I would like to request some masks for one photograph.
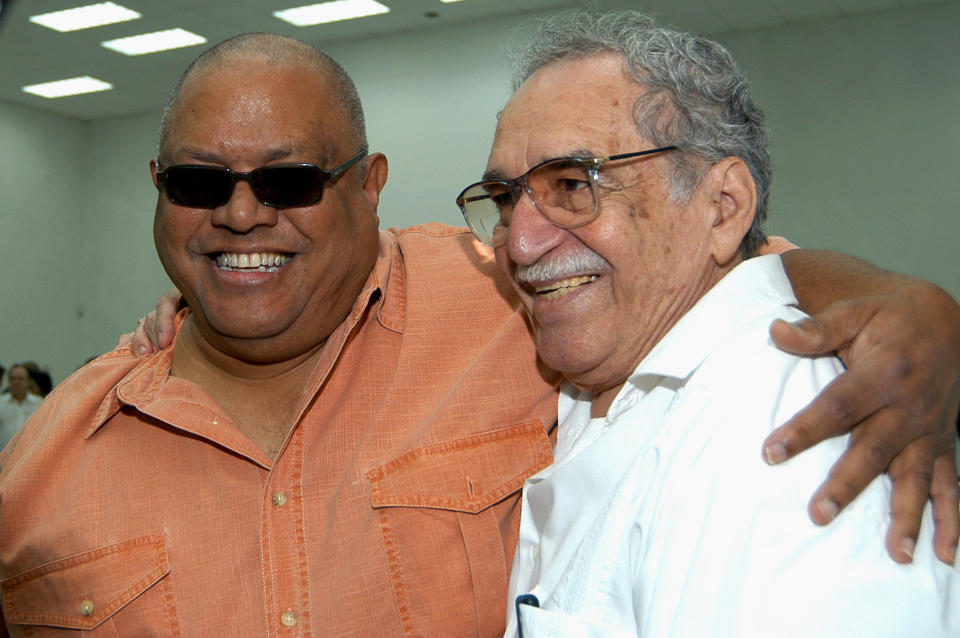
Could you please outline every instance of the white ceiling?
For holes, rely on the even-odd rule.
[[[338,41],[371,38],[389,33],[437,28],[474,20],[595,3],[572,0],[470,0],[446,5],[437,0],[379,0],[391,8],[389,14],[312,27],[296,28],[271,16],[278,9],[309,4],[317,0],[113,0],[118,4],[140,12],[142,19],[62,34],[28,21],[29,16],[93,3],[99,0],[0,0],[0,100],[86,120],[156,111],[181,71],[206,45],[134,57],[123,56],[99,45],[104,40],[178,27],[197,33],[212,43],[247,31],[268,31],[289,34],[322,46]],[[942,4],[950,0],[641,0],[599,0],[604,8],[638,7],[658,16],[662,22],[692,31],[713,33],[780,26],[795,22],[840,18],[849,15],[901,10],[919,5]],[[112,91],[48,100],[22,92],[21,86],[87,74],[115,85]]]

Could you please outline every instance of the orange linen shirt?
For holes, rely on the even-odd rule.
[[[245,437],[201,387],[170,375],[172,347],[140,360],[125,349],[114,350],[81,369],[58,387],[0,458],[0,596],[11,635],[73,635],[81,629],[95,636],[263,637],[268,636],[423,636],[427,637],[500,636],[504,628],[507,581],[519,523],[519,492],[526,478],[552,462],[548,432],[555,424],[557,376],[540,368],[519,304],[496,273],[492,258],[462,230],[434,224],[381,235],[379,259],[349,317],[333,332],[301,400],[301,415],[275,462]]]

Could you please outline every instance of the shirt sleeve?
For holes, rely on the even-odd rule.
[[[798,248],[798,246],[781,236],[777,236],[768,236],[766,243],[760,246],[758,250],[758,255],[766,255],[775,254],[780,255],[790,250]]]
[[[756,334],[726,342],[726,355],[704,364],[687,384],[665,427],[683,433],[682,456],[672,453],[669,485],[661,491],[643,543],[644,554],[634,578],[634,609],[641,635],[708,635],[712,638],[848,638],[852,636],[948,638],[960,636],[960,579],[956,570],[938,562],[932,550],[932,516],[927,508],[912,565],[897,565],[886,554],[884,541],[889,522],[890,482],[885,476],[877,479],[827,527],[815,526],[807,514],[808,499],[847,446],[847,437],[829,439],[783,464],[770,467],[760,460],[760,444],[769,431],[793,415],[837,375],[839,363],[827,357],[813,359],[794,357],[770,347],[758,347]],[[682,429],[693,417],[697,422],[687,430]]]
[[[759,474],[734,493],[726,492],[728,499],[749,494],[755,508],[742,536],[744,545],[739,564],[731,570],[731,579],[741,578],[742,589],[731,588],[729,604],[737,608],[734,636],[760,636],[840,638],[863,636],[895,638],[900,636],[955,637],[960,629],[960,613],[955,602],[960,594],[957,573],[938,561],[932,551],[932,517],[927,507],[913,565],[897,565],[886,555],[884,542],[889,520],[890,483],[886,476],[879,477],[829,525],[822,528],[811,523],[805,509],[810,495],[846,447],[846,436],[824,442],[781,466],[756,469]],[[818,360],[798,359],[795,366],[784,375],[782,396],[772,414],[774,425],[789,417],[833,375]]]

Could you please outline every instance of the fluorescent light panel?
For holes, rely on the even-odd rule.
[[[374,0],[335,0],[317,4],[295,7],[279,11],[273,12],[274,17],[297,26],[309,26],[388,13],[390,8]]]
[[[461,0],[441,0],[441,2],[446,3],[451,3],[463,1]]]
[[[30,21],[60,32],[67,32],[133,20],[142,17],[140,13],[111,2],[103,2],[44,14],[36,15],[29,18]]]
[[[109,90],[113,88],[112,84],[87,76],[83,76],[56,81],[32,85],[22,87],[22,91],[48,98],[57,98],[100,91]]]
[[[134,56],[207,43],[206,38],[180,28],[165,30],[101,42],[102,46],[128,56]]]

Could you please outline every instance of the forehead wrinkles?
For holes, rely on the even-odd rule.
[[[599,156],[637,150],[645,143],[633,119],[633,107],[644,89],[625,74],[620,58],[612,54],[558,62],[537,71],[518,89],[502,113],[497,126],[489,168],[498,170],[519,168],[502,166],[501,162],[523,158],[529,166],[553,157],[574,154],[574,149],[587,149]]]

